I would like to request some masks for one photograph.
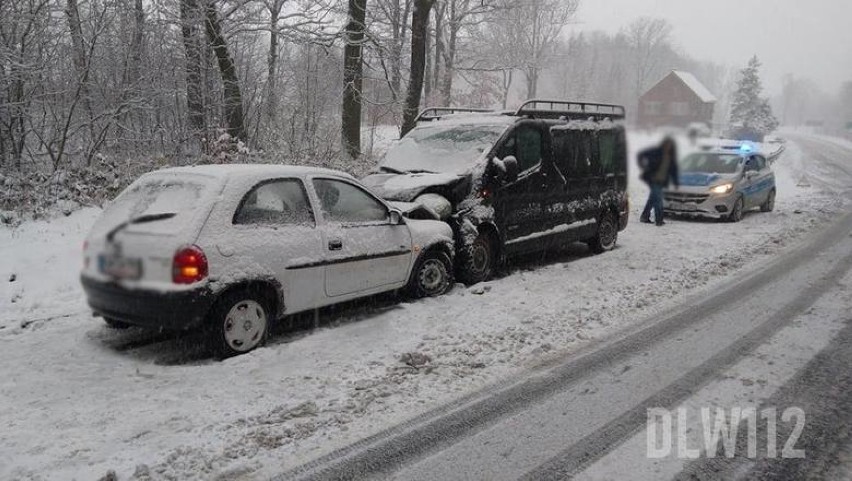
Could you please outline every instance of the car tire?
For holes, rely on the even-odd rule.
[[[732,210],[727,219],[730,222],[735,223],[739,222],[743,219],[744,215],[744,199],[741,194],[737,199]]]
[[[459,277],[466,285],[471,285],[486,281],[491,278],[497,264],[497,244],[493,236],[485,232],[480,232],[474,241],[469,244],[464,246],[459,256]]]
[[[114,319],[110,318],[103,318],[104,322],[106,323],[109,328],[123,330],[132,327],[132,325],[128,323]]]
[[[264,344],[267,338],[272,317],[271,302],[263,295],[255,290],[247,289],[239,289],[225,294],[217,301],[208,317],[208,338],[211,346],[222,359],[247,353]]]
[[[611,212],[605,212],[598,223],[598,228],[597,233],[594,238],[590,239],[587,243],[592,252],[599,254],[613,250],[617,244],[618,236],[618,221],[615,215]]]
[[[449,256],[444,252],[434,250],[425,252],[417,261],[411,275],[407,289],[409,295],[415,298],[436,297],[444,294],[452,288],[454,281],[452,267],[452,262]]]
[[[765,202],[761,205],[760,210],[765,213],[774,211],[776,192],[773,188],[769,193]]]

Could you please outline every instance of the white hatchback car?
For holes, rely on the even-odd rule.
[[[285,315],[405,287],[416,296],[440,296],[452,286],[453,236],[451,228],[441,221],[405,219],[400,211],[378,198],[347,174],[324,169],[268,165],[217,165],[166,169],[143,175],[112,202],[91,230],[84,247],[84,266],[81,279],[91,309],[113,327],[140,326],[164,329],[208,328],[215,347],[225,356],[247,352],[264,343],[270,321]]]

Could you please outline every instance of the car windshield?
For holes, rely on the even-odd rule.
[[[193,217],[195,211],[203,204],[199,201],[209,186],[208,178],[199,176],[183,177],[157,175],[147,178],[143,177],[125,190],[107,207],[97,226],[108,230],[125,223],[134,223],[139,219],[156,218],[154,222],[145,222],[144,229],[151,232],[169,234],[173,233]]]
[[[507,129],[507,125],[470,125],[436,126],[424,125],[416,128],[394,145],[386,154],[380,166],[383,171],[405,173],[440,173],[463,174],[485,153],[492,147]]]
[[[730,174],[738,172],[742,157],[735,154],[707,153],[696,153],[688,156],[680,163],[680,170],[685,173],[707,173]]]

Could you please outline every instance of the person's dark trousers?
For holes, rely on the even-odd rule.
[[[649,222],[652,209],[654,213],[654,221],[659,224],[663,222],[663,186],[655,183],[649,183],[650,193],[642,214],[640,220],[644,222]]]

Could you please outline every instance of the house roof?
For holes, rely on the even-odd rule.
[[[671,74],[676,76],[701,99],[702,102],[709,103],[713,103],[717,101],[717,98],[692,74],[688,72],[677,70],[673,70]]]

